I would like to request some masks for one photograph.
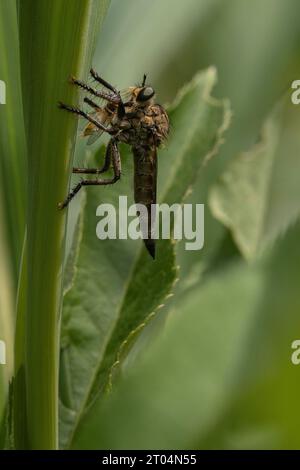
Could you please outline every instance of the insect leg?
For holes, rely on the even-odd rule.
[[[79,115],[83,117],[100,129],[112,135],[116,133],[115,132],[112,128],[108,128],[98,121],[91,116],[87,113],[80,109],[80,108],[67,105],[61,102],[59,102],[59,107],[75,114]]]
[[[122,119],[125,115],[125,108],[123,103],[122,101],[118,104],[118,108],[117,113],[119,118]],[[87,104],[97,110],[98,110],[102,109],[94,102],[87,97],[85,97],[84,100]]]
[[[91,94],[99,98],[102,98],[108,101],[116,104],[120,103],[121,99],[120,95],[117,93],[109,93],[102,91],[98,91],[88,85],[82,81],[77,79],[73,77],[70,78],[71,83],[76,85],[85,90]]]
[[[84,100],[84,102],[88,104],[90,106],[96,110],[98,110],[98,111],[102,109],[102,108],[90,99],[87,97],[85,97]]]
[[[92,186],[105,185],[109,185],[113,184],[120,179],[121,173],[121,163],[120,154],[115,139],[111,139],[108,145],[108,153],[109,151],[113,162],[114,175],[112,178],[102,179],[83,179],[76,185],[63,202],[58,204],[58,209],[63,209],[68,206],[69,203],[75,196],[83,186]]]
[[[100,169],[94,168],[73,168],[73,173],[80,174],[100,174],[106,172],[110,168],[111,158],[111,149],[110,145],[107,145],[105,153],[104,164]]]
[[[105,87],[110,90],[114,93],[118,95],[120,95],[119,94],[118,90],[106,81],[100,77],[96,71],[92,68],[90,71],[90,73],[94,79]]]
[[[108,89],[111,90],[118,99],[118,116],[121,120],[124,117],[125,113],[125,109],[124,104],[121,98],[120,93],[119,91],[105,80],[100,77],[97,72],[93,69],[91,69],[90,72],[93,78],[98,82]]]

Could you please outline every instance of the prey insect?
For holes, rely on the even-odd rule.
[[[169,120],[165,109],[155,102],[155,93],[152,87],[146,85],[146,76],[144,75],[141,86],[129,87],[127,93],[129,99],[124,102],[119,91],[99,76],[95,70],[91,69],[90,73],[94,80],[103,87],[99,90],[75,78],[71,78],[71,82],[88,93],[83,101],[91,108],[92,112],[86,112],[80,108],[59,102],[60,108],[82,117],[88,122],[84,130],[83,135],[88,138],[88,143],[93,143],[104,131],[111,136],[106,148],[103,166],[99,168],[73,168],[73,173],[85,175],[93,175],[92,179],[84,178],[74,187],[63,202],[58,205],[60,209],[65,208],[80,190],[83,186],[102,185],[110,185],[116,183],[121,178],[121,158],[119,150],[119,143],[123,142],[131,146],[134,160],[134,196],[136,204],[142,204],[146,207],[148,216],[147,233],[143,235],[145,245],[151,256],[155,259],[155,248],[153,211],[151,211],[151,205],[156,204],[157,182],[157,149],[167,137],[169,132]],[[103,178],[99,176],[109,170],[112,165],[113,171],[113,178]],[[101,106],[97,101],[100,98],[106,101],[105,106]]]

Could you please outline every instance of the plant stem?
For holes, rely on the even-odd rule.
[[[1,223],[3,227],[3,234],[6,240],[6,248],[8,255],[8,263],[12,278],[12,286],[16,291],[21,253],[25,227],[25,208],[26,202],[25,198],[26,174],[26,147],[22,108],[20,73],[19,41],[16,5],[15,1],[0,1],[0,80],[4,81],[6,90],[5,103],[0,105],[0,183],[0,194],[2,209]]]
[[[19,290],[19,296],[16,345],[15,420],[15,439],[17,448],[38,449],[56,449],[58,444],[58,375],[59,331],[62,291],[62,272],[66,218],[66,213],[57,211],[57,203],[65,197],[67,191],[76,130],[75,119],[57,108],[57,102],[61,100],[70,103],[76,103],[77,92],[68,82],[68,76],[73,75],[84,78],[91,60],[95,36],[106,9],[106,0],[22,0],[19,9],[21,61],[24,111],[28,153],[28,189],[27,238],[23,268]]]

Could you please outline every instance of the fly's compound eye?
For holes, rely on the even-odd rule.
[[[152,98],[153,97],[155,93],[153,89],[154,88],[148,87],[143,87],[139,92],[136,99],[140,102],[145,102]]]

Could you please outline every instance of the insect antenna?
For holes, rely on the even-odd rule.
[[[146,83],[147,76],[145,73],[143,76],[142,87],[144,87]]]

